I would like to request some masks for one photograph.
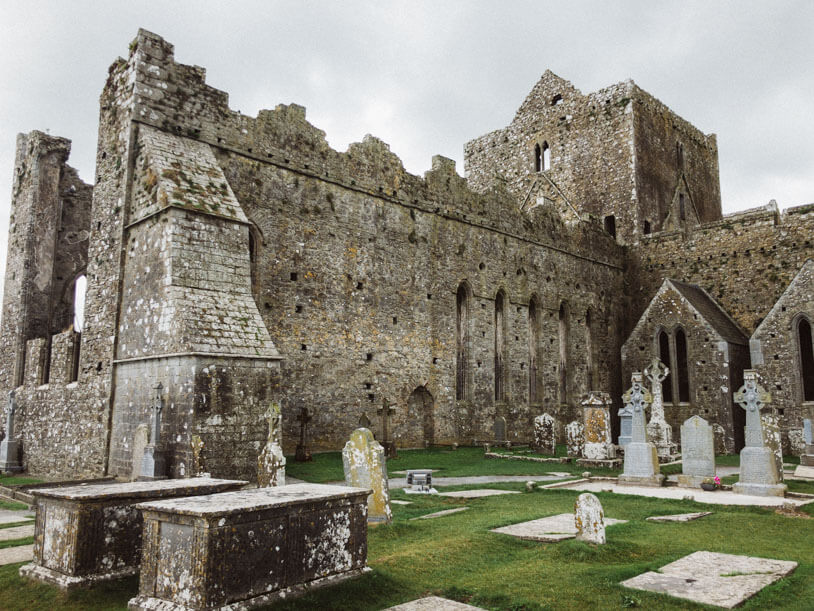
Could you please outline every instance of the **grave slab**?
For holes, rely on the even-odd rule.
[[[34,536],[34,524],[29,524],[27,525],[17,526],[4,529],[0,529],[0,541],[8,541]]]
[[[526,540],[545,542],[555,542],[576,537],[577,531],[573,513],[565,513],[498,528],[490,531],[517,537]],[[615,524],[625,523],[627,521],[605,517],[604,522],[606,527]]]
[[[659,572],[651,571],[620,583],[629,588],[667,594],[675,597],[725,608],[734,608],[753,596],[766,586],[793,572],[797,566],[796,562],[700,551],[684,557],[661,568]]]
[[[507,494],[522,494],[518,491],[503,490],[493,489],[478,489],[474,490],[469,490],[450,492],[440,493],[439,496],[443,496],[457,498],[478,498],[498,495]]]
[[[33,544],[18,546],[0,549],[0,566],[9,564],[13,564],[30,560],[33,558]]]
[[[460,507],[458,508],[444,510],[436,512],[413,518],[410,520],[426,519],[430,519],[440,517],[457,513],[468,510],[470,507]]]
[[[89,586],[95,583],[123,577],[137,573],[141,558],[142,532],[142,516],[135,504],[148,500],[188,496],[233,490],[244,486],[246,481],[205,478],[140,481],[124,483],[82,485],[31,490],[37,500],[34,548],[34,562],[20,568],[21,576],[43,581],[64,589]]]
[[[385,609],[384,611],[474,611],[483,611],[481,608],[435,596],[432,596],[419,599]]]
[[[397,500],[391,500],[391,504],[402,505],[408,505],[413,503],[409,501]]]
[[[653,516],[646,518],[647,521],[658,522],[687,522],[699,519],[712,514],[714,512],[695,512],[693,513],[674,514],[670,515]]]
[[[367,572],[367,499],[371,489],[313,484],[297,484],[143,503],[137,506],[144,515],[143,550],[138,597],[129,600],[128,609],[164,611],[213,608],[248,609],[302,594],[314,588],[332,584]]]

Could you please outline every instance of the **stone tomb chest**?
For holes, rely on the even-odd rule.
[[[144,517],[143,552],[139,596],[130,600],[129,609],[185,609],[249,608],[301,593],[307,588],[334,583],[367,572],[367,503],[368,489],[311,484],[296,484],[279,487],[255,489],[198,497],[150,502],[139,505]]]
[[[36,511],[33,562],[20,568],[20,575],[53,584],[65,589],[92,585],[96,582],[119,578],[137,573],[141,557],[142,517],[135,504],[145,501],[214,493],[238,489],[248,482],[237,480],[223,480],[200,477],[183,479],[85,485],[31,490],[35,497]]]

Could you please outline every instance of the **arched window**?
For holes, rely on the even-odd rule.
[[[467,400],[469,395],[468,390],[469,356],[469,292],[466,283],[462,283],[458,286],[456,302],[456,399],[462,401]]]
[[[568,356],[567,344],[568,326],[568,320],[566,306],[564,302],[562,302],[559,309],[559,320],[558,324],[559,336],[559,371],[558,382],[559,400],[561,404],[567,403],[567,378]]]
[[[505,325],[505,296],[502,290],[497,293],[495,300],[494,325],[495,325],[494,338],[494,366],[495,380],[494,389],[495,401],[505,401],[505,373],[506,347],[505,336],[506,332]]]
[[[71,374],[70,379],[72,382],[78,380],[79,370],[81,339],[81,335],[84,328],[85,316],[85,301],[87,285],[87,277],[83,274],[76,278],[74,282],[74,290],[73,307],[74,315],[73,319],[74,339],[74,343],[71,364]]]
[[[536,144],[534,149],[535,171],[538,172],[542,171],[543,167],[543,155],[542,150],[539,144]]]
[[[814,346],[812,342],[812,331],[810,322],[805,318],[800,318],[797,327],[797,335],[799,355],[801,388],[803,401],[807,402],[814,401]]]
[[[542,149],[542,153],[543,171],[549,170],[551,166],[551,153],[550,148],[547,142],[543,142]]]
[[[587,383],[588,385],[587,392],[595,388],[595,377],[594,366],[593,347],[592,324],[592,318],[591,311],[590,309],[585,312],[585,331],[586,353]]]
[[[676,370],[676,383],[679,402],[686,403],[690,403],[689,369],[688,368],[687,342],[686,336],[682,328],[678,328],[675,332]]]
[[[528,319],[529,329],[528,333],[529,343],[529,403],[532,404],[539,402],[538,389],[538,362],[539,340],[539,325],[537,299],[533,296],[529,303],[528,314]]]
[[[657,339],[659,358],[664,365],[669,369],[669,373],[662,382],[662,396],[665,403],[673,403],[672,381],[674,372],[670,353],[669,336],[662,328],[657,334]]]

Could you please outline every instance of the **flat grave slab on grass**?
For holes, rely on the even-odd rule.
[[[33,515],[35,511],[33,509],[19,510],[6,510],[0,509],[0,525],[5,524],[9,524],[19,522],[26,522],[30,521],[33,523],[34,519]]]
[[[30,524],[13,527],[2,529],[0,529],[0,541],[9,541],[33,536],[35,528],[34,523]]]
[[[668,515],[646,517],[646,520],[654,522],[689,522],[712,514],[714,512],[696,512],[692,513],[674,514]]]
[[[29,561],[33,559],[33,544],[11,547],[0,549],[0,565],[14,564],[20,562]]]
[[[700,603],[727,608],[734,608],[753,596],[766,586],[791,573],[797,566],[796,562],[700,551],[684,557],[661,568],[659,573],[651,571],[620,583],[625,587],[666,594]]]
[[[685,496],[691,496],[696,501],[702,503],[727,505],[760,506],[781,506],[785,503],[792,503],[796,505],[802,505],[812,502],[811,498],[805,499],[764,496],[752,496],[722,490],[714,491],[705,491],[700,489],[675,487],[652,487],[620,485],[610,481],[591,481],[581,480],[572,484],[555,484],[557,490],[575,490],[593,492],[610,492],[621,494],[682,500]],[[545,490],[549,486],[540,486],[537,490]]]
[[[408,472],[408,470],[399,470],[397,471],[391,471],[390,474],[397,474],[406,475]],[[432,473],[438,472],[440,470],[438,469],[420,469],[423,471],[428,471]],[[410,469],[414,471],[419,469]]]
[[[507,494],[521,494],[521,492],[516,491],[493,489],[477,489],[473,490],[468,490],[451,492],[439,493],[439,496],[458,498],[477,498]]]
[[[391,499],[391,504],[402,505],[408,505],[413,503],[409,501],[407,501],[395,499]]]
[[[460,508],[455,508],[436,512],[417,517],[411,518],[411,520],[430,519],[452,514],[468,510],[470,507],[458,507]]]
[[[435,596],[431,596],[412,601],[383,610],[386,611],[467,611],[477,610],[484,611],[480,608]]]
[[[577,531],[575,524],[574,513],[565,513],[515,524],[490,530],[494,532],[514,536],[522,539],[543,542],[555,542],[576,537]],[[628,521],[609,518],[604,518],[606,526],[627,522]]]

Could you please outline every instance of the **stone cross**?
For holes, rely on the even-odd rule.
[[[5,439],[9,441],[14,441],[14,418],[17,406],[15,390],[10,390],[8,398],[8,408],[6,426],[6,434]]]
[[[757,383],[757,372],[753,370],[744,370],[744,384],[734,395],[734,399],[746,412],[745,443],[746,447],[764,447],[761,421],[760,416],[760,409],[771,400],[770,394]]]
[[[632,375],[632,386],[623,396],[623,400],[633,413],[632,420],[631,441],[637,443],[646,443],[645,420],[645,411],[652,399],[652,394],[643,386],[643,376],[641,372],[634,372]]]
[[[285,486],[285,468],[286,462],[281,445],[281,409],[279,403],[273,402],[269,407],[266,417],[268,421],[268,435],[267,442],[258,458],[258,488],[281,486]]]
[[[313,418],[308,412],[307,408],[303,407],[296,419],[300,424],[300,440],[296,448],[295,456],[295,460],[299,462],[304,462],[311,461],[312,459],[310,448],[306,445],[307,435],[307,427]]]
[[[192,477],[196,477],[202,475],[204,471],[202,457],[202,452],[204,443],[200,436],[194,434],[191,439],[192,457],[192,466],[191,473]]]
[[[152,407],[151,424],[151,436],[148,444],[145,446],[142,458],[140,479],[147,480],[166,479],[166,464],[165,451],[160,442],[161,424],[161,415],[163,408],[163,386],[160,382],[154,387],[155,393]]]
[[[652,393],[651,422],[665,422],[662,393],[662,383],[669,373],[669,369],[655,356],[651,362],[644,370],[644,375],[651,383]]]
[[[14,439],[14,417],[16,410],[16,403],[15,390],[9,392],[7,420],[6,425],[6,436],[0,444],[0,471],[9,472],[18,472],[22,470],[22,466],[19,459],[20,451],[20,443]]]
[[[377,410],[377,413],[381,416],[382,424],[382,435],[381,444],[385,451],[386,458],[397,458],[395,443],[389,439],[389,435],[388,426],[391,413],[396,410],[395,406],[389,405],[387,400],[385,397],[382,402],[382,407]]]
[[[161,420],[161,413],[163,409],[163,386],[160,381],[154,389],[154,400],[152,408],[151,429],[151,433],[150,444],[154,446],[158,446],[160,442]]]

